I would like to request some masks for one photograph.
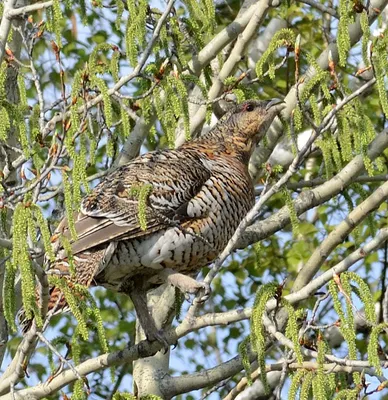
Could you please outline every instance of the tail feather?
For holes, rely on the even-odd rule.
[[[69,286],[73,283],[78,283],[83,285],[89,287],[97,271],[101,268],[101,264],[107,262],[105,255],[106,251],[106,247],[101,248],[79,254],[73,257],[74,266],[76,271],[75,276],[71,278],[69,271],[70,267],[66,259],[56,261],[47,269],[49,274],[57,274],[60,276],[65,276]],[[54,286],[50,288],[49,294],[48,313],[53,313],[53,315],[69,311],[69,307],[63,294],[59,288]],[[17,320],[21,331],[24,335],[29,331],[32,325],[33,319],[27,317],[24,308],[22,307],[17,314]],[[37,289],[36,293],[37,299],[37,303],[40,308],[39,292]]]
[[[22,307],[18,312],[16,318],[18,322],[18,324],[23,335],[25,335],[30,329],[32,325],[33,319],[31,319],[27,318],[24,308]]]
[[[52,316],[63,312],[67,312],[69,309],[68,305],[60,289],[56,287],[52,287],[49,294],[50,296],[48,306],[48,312],[52,313]],[[21,307],[17,314],[17,318],[18,324],[23,335],[24,335],[31,329],[33,318],[27,318],[27,316],[24,307]],[[37,294],[37,302],[40,308],[40,302]]]

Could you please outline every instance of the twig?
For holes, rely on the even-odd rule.
[[[322,122],[318,129],[321,131],[321,134],[328,130],[330,123],[331,119],[334,118],[337,113],[348,103],[355,98],[359,96],[372,86],[373,86],[376,81],[376,78],[374,77],[355,91],[341,100],[325,117]]]
[[[61,183],[60,185],[54,186],[46,187],[44,192],[50,191],[50,194],[42,195],[39,196],[38,200],[43,202],[49,200],[54,197],[58,195],[59,193],[63,192],[63,184]],[[87,182],[90,182],[94,180],[102,178],[110,172],[109,170],[104,170],[99,172],[88,177],[86,178]]]
[[[136,96],[129,96],[121,94],[119,91],[116,91],[115,93],[119,98],[131,100],[133,101],[143,99],[151,95],[157,86],[159,85],[160,81],[155,80],[152,84],[150,88],[146,91],[140,95]]]
[[[175,0],[169,0],[165,10],[158,21],[152,36],[138,63],[131,73],[120,78],[118,82],[106,92],[111,96],[123,86],[133,79],[139,76],[139,75],[150,55],[153,47],[159,37],[162,27],[171,11],[174,4]],[[43,137],[47,136],[55,126],[57,122],[61,122],[71,114],[68,110],[67,112],[53,117],[51,120],[46,123],[45,127],[41,133]],[[82,113],[86,110],[88,110],[99,103],[103,100],[103,96],[101,94],[78,108],[77,112]]]
[[[288,48],[286,54],[283,58],[274,68],[275,71],[279,69],[287,62],[289,55],[289,51]],[[269,71],[267,71],[261,76],[248,81],[247,83],[248,85],[254,83],[259,82],[265,77],[269,75]]]
[[[227,378],[228,379],[223,380],[213,387],[207,391],[201,396],[200,400],[204,400],[208,397],[213,393],[217,391],[226,385],[231,379],[231,377]]]
[[[326,300],[329,296],[329,293],[324,294],[324,295],[319,297],[314,305],[312,312],[311,318],[310,319],[306,325],[306,326],[303,333],[304,334],[310,329],[317,329],[317,328],[314,324],[314,319],[315,321],[316,314],[321,303]]]
[[[41,332],[37,332],[37,337],[55,354],[64,365],[67,365],[77,378],[78,379],[82,379],[81,375],[80,375],[71,362],[62,356],[56,348],[51,344],[49,340],[47,340]]]
[[[345,365],[339,365],[335,362],[331,363],[326,363],[322,365],[323,369],[328,372],[344,372],[348,374],[355,372],[360,372],[364,371],[368,375],[376,377],[380,382],[384,382],[385,380],[383,376],[377,375],[375,370],[373,366],[363,361],[359,362],[356,360],[352,360],[342,359],[342,362],[347,364]],[[319,369],[321,366],[317,362],[311,361],[306,361],[302,363],[291,363],[287,365],[289,370],[296,370],[300,369],[315,370]],[[271,364],[266,367],[266,372],[281,370],[283,363],[274,363],[276,364]]]
[[[12,194],[12,195],[5,199],[8,204],[14,201],[20,201],[21,197],[25,194],[33,190],[41,184],[48,176],[51,172],[57,165],[59,158],[61,158],[61,146],[53,157],[49,154],[40,174],[39,178],[35,179],[29,186],[24,185],[23,189]],[[60,142],[62,147],[63,142]]]
[[[211,100],[203,100],[196,98],[192,97],[188,98],[188,102],[193,104],[205,106],[216,103],[221,100],[225,99],[230,93],[231,92],[224,92],[223,94]]]
[[[295,304],[309,297],[322,287],[325,284],[331,280],[334,273],[337,275],[347,270],[358,261],[362,259],[367,255],[381,247],[388,239],[388,227],[380,230],[374,238],[366,244],[353,252],[340,262],[314,279],[299,290],[285,297],[291,304]],[[269,309],[274,309],[276,306],[276,302],[272,301]]]
[[[317,178],[307,181],[308,180],[303,180],[296,182],[290,182],[286,185],[288,189],[295,190],[301,189],[309,187],[315,187],[323,184],[328,181],[323,178]],[[384,182],[388,180],[388,174],[381,174],[383,175],[367,176],[369,175],[361,176],[357,177],[353,179],[353,182],[366,183]]]
[[[333,8],[320,3],[318,1],[308,0],[299,0],[299,2],[309,5],[314,8],[324,13],[326,13],[337,19],[339,19],[339,17],[335,9],[333,9]]]
[[[8,325],[5,317],[4,308],[4,300],[3,296],[0,296],[0,368],[1,368],[7,348],[8,336]],[[3,288],[4,284],[5,273],[5,269],[3,266],[7,260],[4,259],[0,259],[0,288]]]
[[[345,359],[334,356],[330,354],[326,354],[325,357],[330,362],[337,364],[335,368],[340,367],[343,371],[347,367],[352,367],[346,372],[352,372],[354,368],[359,368],[363,369],[372,367],[368,361],[353,360]],[[271,322],[269,318],[264,315],[263,318],[263,324],[265,325],[265,329],[279,342],[283,345],[290,349],[294,350],[294,343],[284,335],[276,329],[275,325]],[[315,351],[303,348],[301,350],[305,356],[310,357],[317,358],[319,354]],[[385,381],[384,376],[377,375],[374,369],[370,369],[370,373],[378,378],[381,382]],[[383,362],[382,365],[388,365],[388,362]],[[283,368],[282,362],[279,367]]]
[[[281,394],[285,381],[287,377],[287,373],[289,369],[289,364],[287,360],[288,359],[285,359],[282,364],[281,376],[279,382],[279,383],[274,392],[275,400],[281,400]]]
[[[29,47],[24,32],[20,32],[26,47],[28,50],[28,55],[30,62],[30,67],[32,74],[34,84],[37,92],[39,108],[39,127],[42,132],[44,125],[44,111],[45,105],[43,93],[39,79],[39,76],[35,67],[32,53],[34,48],[35,38],[31,41],[31,43]]]

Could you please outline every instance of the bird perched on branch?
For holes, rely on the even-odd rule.
[[[48,272],[61,274],[71,284],[76,282],[85,286],[99,285],[131,296],[140,323],[148,339],[164,341],[147,309],[146,292],[151,288],[164,283],[169,283],[185,293],[196,293],[202,289],[205,299],[210,291],[208,285],[191,277],[202,267],[211,263],[223,249],[246,214],[254,204],[253,184],[248,172],[248,163],[253,150],[265,134],[272,121],[285,106],[279,100],[265,101],[250,100],[236,106],[225,114],[211,131],[198,139],[186,143],[174,150],[159,150],[145,154],[112,172],[88,195],[83,199],[80,212],[75,221],[76,240],[71,238],[67,220],[62,221],[56,233],[69,237],[75,269],[74,275],[69,275],[70,263],[64,248],[57,249],[56,260],[48,265]],[[48,310],[63,311],[67,304],[59,287],[51,287]],[[28,330],[32,323],[21,314],[20,318],[23,331]]]

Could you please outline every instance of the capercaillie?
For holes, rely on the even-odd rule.
[[[202,289],[207,296],[209,291],[209,286],[190,277],[202,267],[211,263],[224,248],[243,218],[254,204],[254,187],[248,171],[249,159],[258,142],[262,139],[273,120],[285,106],[279,100],[265,101],[248,100],[228,111],[211,131],[199,138],[186,143],[174,150],[158,150],[141,156],[107,175],[93,191],[83,199],[75,224],[78,239],[70,241],[76,273],[71,279],[66,252],[60,248],[56,250],[56,261],[47,264],[47,273],[57,273],[69,280],[87,286],[100,285],[118,292],[124,292],[131,297],[138,317],[148,339],[163,341],[163,337],[158,332],[146,306],[146,292],[151,288],[164,283],[172,284],[185,293],[195,293]],[[53,287],[50,291],[49,309],[57,308],[56,312],[63,311],[67,306],[59,288]],[[140,189],[146,185],[148,189],[141,216],[139,210],[139,196],[135,189]],[[19,318],[23,332],[30,328],[32,322],[21,312]],[[60,223],[56,233],[70,237],[66,219]]]

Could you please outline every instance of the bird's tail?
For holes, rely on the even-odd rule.
[[[64,312],[68,311],[69,309],[67,302],[61,290],[57,287],[51,287],[49,292],[48,313],[55,315]],[[33,318],[28,318],[25,311],[24,306],[17,312],[17,320],[21,331],[23,335],[27,333],[30,329],[32,325]],[[38,292],[37,295],[37,302],[40,308],[40,302]]]
[[[61,260],[57,260],[48,266],[47,270],[47,274],[51,275],[55,275],[62,278],[64,282],[70,289],[74,288],[74,284],[80,284],[86,287],[90,286],[95,275],[104,261],[105,249],[100,248],[93,251],[84,252],[73,257],[73,261],[75,273],[73,274],[70,273],[70,266],[67,257]],[[49,287],[48,314],[55,315],[64,312],[69,311],[69,307],[64,294],[60,288],[56,286]],[[33,319],[27,317],[26,312],[22,306],[17,315],[17,320],[23,334],[28,332],[32,325]],[[39,290],[36,290],[37,304],[40,309],[41,303],[39,296]],[[74,295],[82,298],[83,296],[75,291]]]
[[[48,312],[54,315],[68,310],[68,305],[64,296],[60,288],[52,285],[49,289]],[[70,274],[70,270],[69,265],[65,260],[61,261],[57,261],[52,264],[48,266],[47,274],[53,275],[54,274],[64,278],[69,284],[72,279]],[[27,317],[24,307],[22,307],[17,314],[17,320],[21,331],[24,335],[29,331],[32,325],[33,318]],[[36,296],[36,302],[39,308],[41,307],[40,292],[38,287],[35,292]]]

